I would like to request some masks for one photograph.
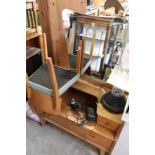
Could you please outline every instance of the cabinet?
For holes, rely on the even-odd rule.
[[[93,79],[90,77],[83,75],[78,82],[78,85],[76,82],[62,97],[62,103],[61,110],[59,115],[52,115],[44,113],[39,114],[43,124],[46,122],[53,124],[58,127],[83,140],[93,145],[99,149],[100,151],[100,155],[104,155],[106,153],[104,152],[111,153],[112,150],[119,136],[119,134],[123,125],[123,123],[121,120],[121,115],[118,116],[117,114],[112,114],[107,111],[102,107],[101,106],[99,102],[100,101],[102,96],[98,96],[98,93],[93,93],[93,92],[98,90],[104,89],[103,94],[112,89],[112,85],[105,83],[103,83],[103,81],[97,79]],[[69,105],[70,102],[72,98],[74,98],[80,102],[82,106],[83,107],[90,102],[94,102],[95,105],[95,101],[98,109],[98,115],[101,119],[102,120],[104,119],[106,123],[102,122],[93,122],[89,121],[85,124],[82,126],[78,125],[77,122],[74,111],[72,111]],[[91,92],[87,91],[88,86],[90,90],[90,91]],[[124,93],[128,94],[127,92]]]
[[[109,17],[112,20],[109,20],[107,25],[105,24],[107,21],[108,17],[104,17],[99,17],[95,19],[95,17],[91,17],[92,20],[88,21],[83,21],[79,19],[79,21],[83,24],[82,29],[82,31],[78,32],[77,37],[82,37],[85,41],[85,54],[86,56],[90,54],[91,42],[91,41],[93,37],[93,33],[95,33],[95,41],[93,51],[93,58],[92,62],[91,67],[92,74],[94,74],[100,77],[101,79],[104,78],[105,71],[108,66],[109,69],[114,67],[115,65],[119,65],[125,43],[126,38],[126,34],[128,22],[126,19],[119,17],[114,17],[116,18]],[[103,20],[101,25],[101,20]]]

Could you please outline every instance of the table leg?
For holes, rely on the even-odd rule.
[[[106,155],[106,151],[105,151],[101,149],[98,151],[100,151],[99,155]]]
[[[44,118],[40,116],[39,115],[40,121],[41,126],[43,126],[46,122]]]

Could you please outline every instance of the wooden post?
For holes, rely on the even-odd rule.
[[[43,32],[45,32],[47,36],[47,40],[48,50],[49,56],[53,58],[54,64],[58,65],[62,67],[68,68],[70,67],[69,63],[69,59],[68,55],[66,42],[65,37],[62,20],[60,20],[60,18],[58,12],[59,8],[58,10],[59,4],[58,6],[58,1],[54,0],[39,0],[38,4],[40,13],[41,13],[41,20]],[[61,23],[59,22],[61,21]]]
[[[56,64],[60,66],[68,68],[70,67],[68,54],[67,49],[67,45],[66,43],[64,30],[62,20],[62,10],[66,8],[66,9],[70,9],[79,12],[84,13],[86,10],[86,0],[79,0],[75,1],[71,0],[39,0],[38,3],[39,10],[41,15],[41,19],[42,27],[43,32],[45,32],[47,36],[47,40],[48,52],[49,56],[53,58],[54,65],[55,64]]]
[[[93,37],[91,43],[90,55],[90,59],[92,62],[93,54],[94,46],[96,34],[94,30]]]
[[[76,72],[79,73],[80,73],[81,69],[81,61],[82,55],[81,57],[82,53],[82,48],[83,44],[82,46],[83,42],[81,39],[79,42],[78,51],[77,49],[76,63]]]
[[[82,70],[84,61],[84,57],[85,47],[85,42],[83,38],[82,40],[82,44],[81,57],[81,63],[80,70]]]
[[[72,33],[72,28],[70,28],[69,31],[69,36],[67,45],[67,49],[68,53],[71,53],[70,49],[71,45]]]
[[[48,66],[50,78],[51,79],[51,83],[53,90],[53,96],[54,108],[56,112],[58,108],[59,110],[60,108],[59,104],[61,103],[59,100],[59,94],[58,85],[54,69],[54,66],[51,58],[47,57],[49,58],[46,58],[46,62]]]
[[[30,98],[30,90],[28,84],[28,82],[29,78],[27,72],[26,75],[26,93],[29,100]]]
[[[46,64],[46,59],[48,56],[47,47],[46,34],[44,33],[40,35],[39,38],[39,43],[41,50],[41,52],[43,64]]]
[[[52,43],[51,45],[52,38],[50,26],[50,24],[48,12],[48,1],[46,0],[39,0],[38,3],[39,10],[41,17],[42,32],[44,32],[48,35],[46,35],[47,39],[47,43],[48,53],[49,57],[53,57],[52,58],[54,57],[54,53],[52,53]]]

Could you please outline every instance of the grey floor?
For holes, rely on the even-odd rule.
[[[26,128],[26,155],[98,155],[98,150],[94,147],[77,138],[58,128],[53,125],[49,124],[45,124],[43,127],[39,125],[40,124],[36,122],[28,118],[27,117]]]

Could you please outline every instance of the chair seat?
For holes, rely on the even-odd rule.
[[[53,90],[51,85],[50,78],[47,65],[42,65],[41,67],[30,76],[29,81],[28,83],[30,87],[36,90],[48,95],[53,96]],[[58,66],[54,66],[56,77],[58,85],[59,92],[59,96],[61,95],[70,87],[77,81],[80,76],[80,74],[78,74],[75,72],[62,68]]]
[[[70,67],[74,69],[76,69],[76,55],[70,54],[69,55]],[[84,58],[83,67],[81,71],[81,74],[85,74],[83,73],[87,70],[91,63],[89,58]]]
[[[26,47],[26,60],[32,57],[37,54],[40,54],[41,52],[42,51],[38,48],[34,47]]]

